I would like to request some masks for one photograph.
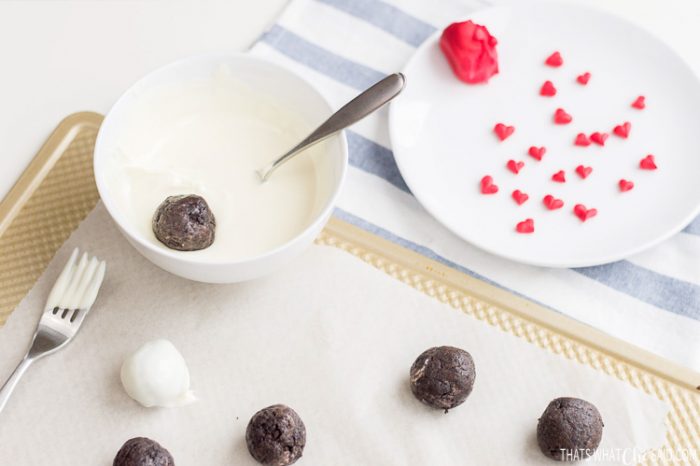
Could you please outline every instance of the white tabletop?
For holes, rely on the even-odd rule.
[[[207,51],[246,50],[277,16],[288,0],[72,0],[0,1],[0,46],[2,61],[0,79],[0,139],[1,145],[0,196],[4,196],[24,169],[50,132],[64,116],[77,111],[90,110],[104,113],[127,87],[145,73],[178,58]]]
[[[72,0],[37,0],[33,1],[0,1],[0,48],[2,55],[0,82],[0,140],[2,144],[0,178],[0,197],[5,195],[53,128],[66,115],[80,110],[106,111],[124,89],[146,72],[177,58],[206,51],[246,49],[277,16],[288,0]],[[667,42],[700,73],[700,1],[689,0],[587,0],[646,27]]]

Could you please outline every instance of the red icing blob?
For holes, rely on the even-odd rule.
[[[516,230],[518,233],[527,234],[532,233],[535,231],[534,224],[534,220],[530,218],[518,223],[516,226]]]
[[[545,81],[540,90],[540,95],[549,97],[554,96],[556,95],[557,91],[557,90],[551,81],[547,80],[548,81]]]
[[[498,192],[498,186],[493,183],[493,179],[490,175],[486,175],[480,180],[481,192],[483,194],[494,194]]]
[[[634,100],[631,105],[633,108],[640,109],[640,110],[645,108],[645,96],[641,95]]]
[[[583,179],[584,179],[588,177],[592,171],[592,167],[587,167],[582,165],[578,165],[575,170],[578,175]]]
[[[604,146],[605,142],[609,135],[607,133],[595,132],[590,135],[590,139],[592,142],[597,144],[601,146]]]
[[[586,85],[590,79],[591,75],[591,73],[590,72],[586,72],[576,77],[576,79],[578,83],[582,85]]]
[[[558,199],[551,195],[546,195],[543,199],[543,203],[547,209],[551,210],[555,210],[560,208],[563,207],[564,203],[561,199]]]
[[[524,162],[520,161],[517,162],[513,160],[509,160],[506,165],[507,169],[509,170],[515,174],[518,174],[520,170],[524,167]]]
[[[621,192],[625,192],[630,190],[634,188],[634,183],[631,181],[623,179],[620,179],[618,185]]]
[[[573,210],[574,214],[583,222],[597,215],[597,209],[594,208],[588,209],[582,204],[576,204]]]
[[[551,178],[553,181],[562,183],[566,182],[565,176],[565,172],[562,170],[561,170],[553,174]]]
[[[653,155],[649,154],[644,158],[640,160],[640,168],[646,170],[655,170],[658,168],[655,162],[655,159]]]
[[[545,64],[552,67],[558,67],[562,65],[563,64],[563,60],[561,56],[560,52],[556,51],[550,55],[545,61]]]
[[[490,77],[498,73],[498,63],[496,47],[497,41],[495,37],[491,35],[486,27],[469,21],[450,24],[443,32],[440,41],[440,47],[447,59],[455,75],[463,82],[471,84],[487,82]]]
[[[573,119],[571,115],[567,113],[564,109],[560,108],[559,108],[555,110],[554,118],[554,122],[557,124],[566,124],[570,123]]]
[[[508,126],[502,123],[497,123],[494,127],[493,131],[501,141],[506,139],[515,132],[515,126]]]
[[[587,135],[583,133],[579,133],[576,137],[574,143],[575,145],[580,146],[586,147],[590,145],[592,143],[591,142]]]
[[[626,122],[621,125],[614,126],[613,133],[616,135],[622,138],[628,138],[630,130],[631,130],[631,124],[630,122]]]
[[[543,145],[542,147],[531,146],[528,151],[528,154],[532,157],[539,161],[541,161],[546,151],[546,149]]]
[[[529,199],[529,195],[517,189],[512,192],[512,197],[518,205],[521,205]]]

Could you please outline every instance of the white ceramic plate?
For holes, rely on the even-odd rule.
[[[406,67],[407,89],[390,107],[390,131],[395,156],[401,172],[412,192],[431,214],[460,237],[489,252],[524,263],[558,267],[594,265],[618,260],[655,244],[684,228],[700,211],[700,84],[690,68],[669,48],[644,30],[608,14],[580,6],[552,3],[528,4],[488,9],[470,16],[475,22],[486,25],[498,39],[500,72],[486,85],[466,85],[456,79],[439,48],[440,30],[422,45]],[[604,146],[577,147],[572,144],[577,132],[612,131],[614,126],[627,120],[633,124],[628,140],[611,135]],[[598,215],[582,224],[571,210],[577,202],[598,209]],[[498,121],[516,126],[515,134],[500,143],[491,130]],[[479,180],[489,173],[501,190],[490,197],[480,194]],[[554,125],[551,117],[558,106],[567,110],[575,118],[570,125]],[[528,235],[515,233],[515,224],[527,218],[534,218],[536,232]],[[565,200],[561,210],[548,211],[541,202],[546,193]],[[563,55],[564,65],[558,68],[544,66],[544,59],[557,49]],[[559,91],[555,97],[540,97],[539,90],[544,80],[552,80]],[[654,153],[659,169],[654,171],[639,170],[639,160]],[[541,163],[526,155],[531,145],[548,147]],[[529,193],[530,199],[519,207],[510,197],[514,188]],[[525,166],[517,176],[504,167],[509,159],[525,161]],[[593,173],[583,181],[573,171],[580,164],[593,167]],[[634,181],[635,189],[621,194],[617,182],[622,178]],[[637,95],[646,95],[647,108],[640,111],[630,107]],[[568,181],[563,184],[553,182],[550,175],[563,168]],[[593,74],[587,86],[578,85],[576,77],[587,70]]]

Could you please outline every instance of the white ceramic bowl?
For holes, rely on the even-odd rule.
[[[299,114],[309,125],[310,130],[328,117],[333,112],[330,104],[307,82],[288,70],[264,60],[241,54],[212,54],[187,58],[167,65],[145,76],[124,93],[107,115],[97,137],[94,154],[94,170],[97,187],[105,207],[127,240],[145,257],[159,267],[181,277],[197,281],[213,283],[232,283],[256,278],[271,273],[286,263],[312,243],[330,216],[345,176],[348,162],[347,142],[343,132],[323,143],[323,153],[317,155],[315,166],[317,179],[324,179],[323,188],[319,190],[322,197],[307,226],[286,243],[256,256],[240,260],[223,258],[212,259],[168,249],[155,243],[136,228],[115,201],[107,175],[108,158],[114,156],[124,124],[124,118],[132,110],[139,96],[153,88],[186,80],[208,78],[224,66],[237,80]],[[270,154],[271,159],[281,154]]]

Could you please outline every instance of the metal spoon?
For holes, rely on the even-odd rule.
[[[395,73],[381,80],[360,94],[332,115],[314,131],[296,146],[264,168],[256,171],[264,183],[277,168],[305,149],[317,143],[355,123],[390,101],[400,93],[405,85],[405,76],[400,73]]]

